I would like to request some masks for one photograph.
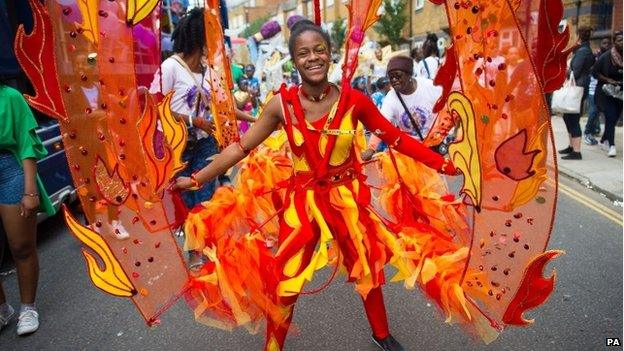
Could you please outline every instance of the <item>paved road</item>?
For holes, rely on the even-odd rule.
[[[444,324],[440,314],[416,291],[406,291],[394,284],[384,288],[392,332],[410,350],[605,350],[605,337],[622,337],[622,226],[598,211],[604,206],[620,212],[617,208],[595,193],[565,179],[560,179],[563,185],[557,212],[557,221],[549,247],[566,250],[567,254],[551,264],[558,272],[557,288],[546,305],[528,314],[536,320],[532,328],[514,328],[506,331],[492,344],[485,346],[455,327]],[[20,338],[14,335],[14,324],[0,331],[0,350],[173,350],[261,350],[263,335],[250,335],[243,331],[230,333],[208,328],[194,322],[190,312],[181,301],[162,317],[162,325],[150,329],[144,325],[141,318],[129,300],[114,298],[101,292],[88,281],[78,243],[68,234],[59,218],[55,218],[40,225],[41,282],[38,303],[42,315],[40,331],[30,336]],[[359,299],[350,286],[338,281],[321,294],[302,298],[294,318],[301,331],[292,335],[287,344],[288,350],[354,350],[371,351],[375,350],[369,339],[369,331]],[[4,280],[10,302],[17,306],[18,301],[15,274],[8,274]]]

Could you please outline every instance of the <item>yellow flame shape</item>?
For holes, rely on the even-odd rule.
[[[98,43],[99,34],[98,29],[98,0],[79,0],[78,3],[83,22],[80,26],[83,30],[82,34],[96,47]]]
[[[460,126],[463,136],[461,140],[449,146],[449,154],[455,166],[463,172],[464,176],[464,183],[462,192],[471,198],[475,207],[480,208],[481,202],[482,180],[482,175],[478,150],[476,128],[473,108],[469,100],[463,94],[456,92],[449,94],[448,103],[449,111],[457,113],[460,119]]]
[[[182,154],[185,148],[187,137],[187,128],[182,120],[177,121],[171,112],[170,106],[170,102],[174,92],[170,92],[158,105],[158,111],[161,121],[166,142],[171,148],[172,153],[173,169],[171,175],[175,174],[180,170],[184,168],[185,164],[182,160]]]
[[[127,10],[126,19],[129,24],[134,25],[140,22],[148,16],[152,12],[159,2],[159,0],[127,0]]]
[[[112,295],[122,297],[130,297],[136,294],[136,290],[124,272],[108,246],[102,238],[98,234],[86,227],[79,224],[66,208],[64,210],[64,218],[70,230],[78,240],[95,252],[101,259],[104,265],[104,269],[100,268],[94,256],[84,249],[82,251],[88,266],[89,275],[95,286]]]

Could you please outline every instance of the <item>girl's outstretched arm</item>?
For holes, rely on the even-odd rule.
[[[223,173],[243,159],[253,149],[261,143],[275,130],[282,119],[281,112],[280,99],[279,95],[275,95],[269,102],[258,119],[246,133],[241,137],[240,141],[232,144],[224,149],[205,167],[190,177],[178,177],[176,180],[175,188],[180,189],[188,189],[197,187]]]
[[[423,145],[414,138],[403,132],[393,125],[382,115],[374,104],[368,98],[361,96],[356,104],[357,108],[357,116],[367,129],[372,132],[394,149],[418,161],[439,172],[451,175],[455,175],[457,172],[450,159],[446,159]]]

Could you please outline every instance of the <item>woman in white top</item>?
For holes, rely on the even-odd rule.
[[[418,63],[418,67],[417,76],[427,78],[433,80],[435,77],[440,66],[439,51],[437,44],[438,36],[432,33],[427,35],[427,39],[425,41],[423,45],[423,54],[425,58]]]
[[[183,153],[182,158],[188,165],[177,175],[182,176],[189,176],[203,168],[209,163],[211,158],[219,152],[215,138],[212,134],[214,127],[210,113],[210,76],[204,63],[206,47],[204,29],[204,8],[194,8],[181,19],[172,35],[174,54],[163,62],[150,87],[150,93],[165,95],[173,91],[170,107],[173,114],[178,120],[183,120],[188,127],[187,145]],[[223,174],[216,180],[204,183],[198,190],[183,192],[181,197],[189,209],[211,199],[217,185],[217,181],[222,184],[229,183],[229,178]],[[190,253],[190,264],[191,268],[201,265],[201,253]],[[254,118],[242,112],[237,110],[236,115],[237,119],[253,122]]]
[[[194,8],[181,19],[171,36],[175,54],[165,60],[156,74],[150,88],[150,93],[167,95],[170,91],[174,91],[170,106],[171,110],[175,117],[185,121],[189,129],[187,146],[182,156],[187,166],[179,175],[187,176],[204,167],[210,162],[206,160],[218,152],[216,140],[212,134],[213,130],[213,124],[210,112],[210,78],[204,61],[206,46],[205,41],[203,8]],[[187,207],[192,208],[196,205],[211,198],[216,186],[215,182],[210,182],[205,184],[197,191],[181,193]],[[237,110],[237,118],[253,122],[254,118]],[[222,177],[221,183],[230,181]]]

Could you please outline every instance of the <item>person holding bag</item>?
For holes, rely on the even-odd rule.
[[[598,84],[596,88],[596,104],[599,110],[603,112],[605,116],[605,129],[600,141],[602,148],[607,151],[609,157],[615,157],[617,153],[614,141],[615,139],[615,126],[622,112],[623,105],[622,98],[622,77],[623,73],[622,56],[623,49],[622,44],[623,37],[621,31],[614,32],[613,41],[614,44],[612,48],[601,55],[592,69],[593,76],[598,80]]]
[[[591,28],[584,26],[578,28],[579,45],[574,52],[570,65],[571,77],[576,83],[576,85],[583,88],[583,92],[580,109],[578,113],[564,113],[563,117],[569,136],[569,145],[565,149],[559,150],[559,154],[564,155],[560,158],[567,160],[581,160],[582,156],[580,151],[582,132],[580,125],[580,118],[583,112],[583,103],[588,93],[591,68],[596,60],[589,44],[589,40],[591,35]]]

